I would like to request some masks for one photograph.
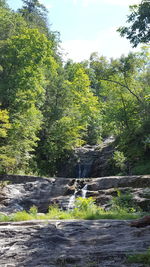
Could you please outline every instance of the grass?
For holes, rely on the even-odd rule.
[[[50,206],[47,214],[38,214],[38,209],[34,206],[30,208],[29,212],[25,211],[17,212],[13,214],[9,215],[6,215],[0,214],[0,222],[15,221],[37,220],[39,220],[62,219],[66,220],[69,219],[81,219],[88,220],[109,219],[118,219],[122,220],[129,219],[136,219],[141,217],[141,212],[135,213],[134,209],[130,209],[130,212],[128,208],[116,207],[108,211],[106,211],[102,208],[95,205],[94,201],[91,197],[89,198],[81,198],[81,197],[76,200],[75,208],[72,210],[65,211],[60,209],[56,206]]]
[[[140,263],[144,264],[148,266],[150,266],[150,247],[146,252],[132,255],[128,256],[127,261],[127,262],[132,263]]]

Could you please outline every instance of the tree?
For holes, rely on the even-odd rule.
[[[0,8],[4,8],[8,9],[8,4],[7,6],[6,0],[0,0]]]
[[[46,19],[47,10],[43,4],[42,4],[37,0],[22,0],[25,5],[24,5],[22,9],[20,9],[20,13],[21,12],[23,16],[28,17],[29,21],[30,19],[32,20],[30,16],[30,15],[37,14],[44,20],[45,19]]]
[[[45,77],[45,73],[48,68],[52,71],[55,66],[55,61],[53,57],[53,53],[51,48],[51,44],[43,34],[39,33],[39,31],[35,29],[30,29],[24,28],[21,35],[14,36],[2,43],[1,50],[1,66],[2,64],[0,99],[2,108],[8,109],[11,126],[8,132],[7,143],[9,146],[9,152],[14,159],[14,165],[11,170],[16,172],[20,169],[27,171],[29,162],[38,139],[37,134],[41,126],[42,120],[42,114],[40,109],[43,104],[45,96],[45,86],[46,82]]]
[[[7,111],[5,110],[0,109],[0,138],[5,138],[7,135],[7,130],[10,129],[9,116]]]
[[[128,15],[127,23],[130,25],[127,27],[121,27],[117,30],[119,31],[121,36],[126,36],[126,37],[133,45],[133,47],[137,47],[138,44],[143,43],[149,43],[150,39],[150,1],[148,0],[143,0],[140,5],[136,5],[130,6],[131,15]]]
[[[59,57],[57,52],[59,43],[60,41],[59,37],[59,33],[55,31],[56,32],[51,31],[49,27],[47,17],[48,11],[44,5],[39,2],[41,1],[37,0],[22,0],[24,4],[22,8],[20,9],[18,9],[19,14],[23,17],[27,24],[29,28],[37,28],[40,32],[45,34],[48,39],[49,40],[50,40],[53,47],[52,48],[55,52],[55,57],[57,57],[57,60],[60,60],[60,57]]]
[[[45,6],[38,1],[40,0],[23,0],[24,5],[23,6],[22,8],[18,10],[20,14],[24,17],[27,22],[29,26],[30,27],[37,28],[44,33],[48,34],[49,31],[47,25],[47,14],[48,12]]]
[[[90,67],[94,70],[95,78],[94,86],[96,83],[96,93],[98,97],[101,108],[103,131],[103,136],[115,135],[117,139],[116,143],[119,149],[132,164],[139,164],[138,159],[148,158],[149,142],[149,134],[150,120],[149,122],[150,99],[149,62],[149,55],[148,50],[145,46],[140,53],[130,53],[127,57],[123,56],[119,59],[104,60],[103,58],[95,56],[91,58]]]
[[[10,156],[9,158],[8,154],[8,149],[10,148],[6,145],[5,141],[7,137],[8,130],[11,128],[11,123],[10,125],[8,112],[9,111],[0,109],[0,173],[4,173],[6,170],[6,166],[9,166],[13,164],[14,163],[14,159]]]
[[[56,175],[58,170],[64,159],[66,159],[76,146],[80,146],[87,141],[89,132],[95,131],[89,128],[90,125],[95,123],[97,118],[99,115],[99,108],[97,99],[90,90],[90,81],[81,64],[70,63],[65,66],[65,72],[59,67],[55,76],[51,77],[52,80],[48,86],[46,93],[46,101],[43,107],[44,123],[41,131],[40,132],[40,139],[36,150],[37,166],[40,168],[39,173],[46,175]]]
[[[6,8],[0,6],[0,40],[5,40],[13,35],[17,35],[21,33],[23,27],[24,29],[27,25],[25,21],[21,16],[21,15],[14,12]]]

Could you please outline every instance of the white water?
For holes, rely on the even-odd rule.
[[[82,198],[86,198],[87,190],[87,183],[82,189]]]
[[[68,209],[73,209],[74,208],[75,200],[75,192],[74,195],[71,196],[69,200],[68,207]]]
[[[69,210],[74,208],[75,206],[76,193],[79,191],[76,189],[75,189],[74,194],[69,198],[68,209]],[[86,198],[87,190],[87,184],[85,185],[84,186],[81,190],[81,194],[82,198]],[[76,188],[77,185],[75,185],[75,188]]]
[[[75,200],[77,191],[76,187],[77,189],[77,183],[75,180],[75,186],[74,184],[75,189],[74,194],[69,198],[68,209],[69,211],[69,209],[73,209],[75,206]]]

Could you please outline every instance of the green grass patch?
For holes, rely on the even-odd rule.
[[[140,263],[144,264],[148,266],[150,266],[150,247],[146,252],[132,255],[128,256],[127,261],[127,262],[132,263]]]
[[[47,214],[38,214],[38,209],[34,206],[30,208],[29,212],[25,211],[17,212],[13,214],[9,215],[6,215],[0,214],[0,221],[16,221],[37,220],[48,220],[53,219],[57,220],[57,219],[61,220],[74,219],[94,220],[103,219],[119,219],[123,220],[128,219],[136,219],[141,217],[141,213],[140,212],[136,213],[134,209],[130,209],[126,207],[124,208],[117,206],[117,209],[115,205],[115,207],[108,211],[106,211],[102,208],[97,206],[94,202],[93,198],[81,198],[81,197],[76,200],[75,207],[73,210],[67,210],[65,211],[60,209],[56,206],[50,206]]]

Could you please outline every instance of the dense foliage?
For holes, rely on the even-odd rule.
[[[47,21],[47,9],[37,0],[23,1],[23,7],[16,12],[12,11],[8,6],[5,0],[0,0],[0,7],[0,130],[0,173],[30,173],[46,175],[56,175],[60,165],[76,147],[87,143],[92,145],[101,142],[102,138],[112,135],[116,137],[116,144],[117,150],[114,156],[114,161],[124,173],[146,173],[150,171],[148,160],[150,151],[150,122],[149,118],[150,102],[150,57],[147,46],[138,53],[131,53],[127,56],[122,56],[118,59],[107,59],[94,52],[87,62],[75,63],[70,60],[64,64],[59,53],[59,41],[58,34],[50,31]]]

